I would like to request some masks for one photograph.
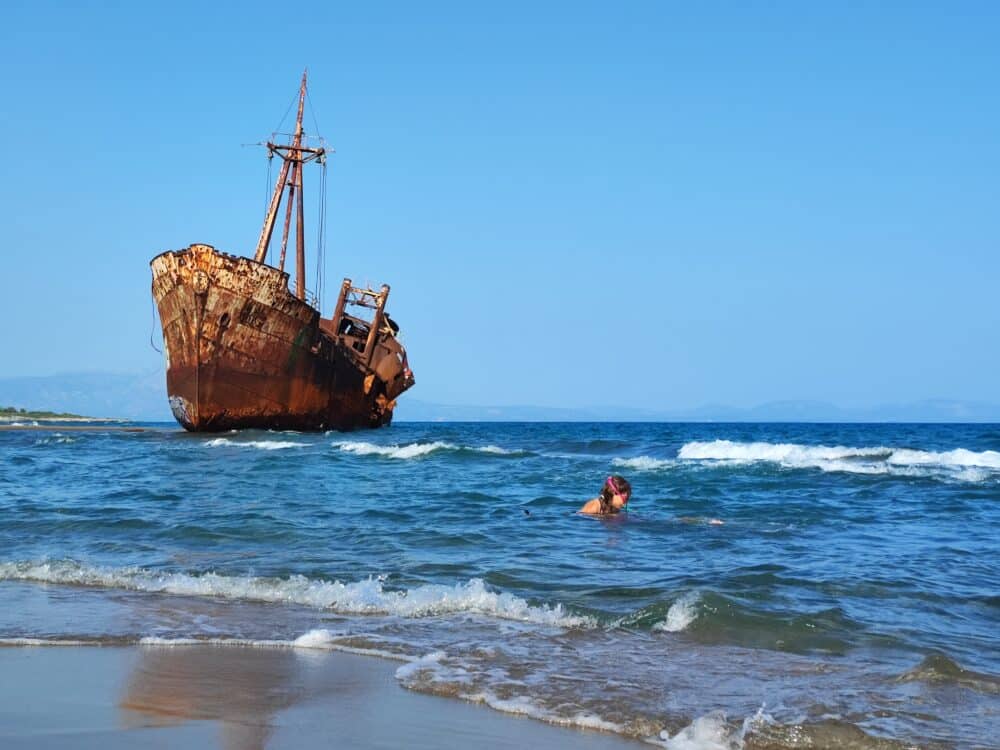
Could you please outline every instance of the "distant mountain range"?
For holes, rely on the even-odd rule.
[[[397,419],[413,421],[561,421],[678,422],[969,422],[1000,423],[1000,405],[990,403],[954,400],[927,400],[911,403],[882,405],[866,408],[842,408],[829,403],[817,401],[777,401],[747,408],[716,404],[681,410],[664,410],[601,406],[586,408],[561,408],[526,406],[462,406],[427,403],[403,397],[397,410]]]
[[[165,376],[161,369],[141,374],[128,374],[95,372],[58,374],[49,376],[31,376],[0,378],[0,406],[12,406],[31,409],[67,412],[96,417],[109,417],[145,421],[174,421],[165,396]]]
[[[859,408],[844,408],[822,401],[777,401],[747,408],[714,404],[679,410],[598,406],[586,408],[566,408],[529,406],[451,405],[425,402],[406,395],[400,399],[396,414],[397,421],[633,421],[746,422],[979,422],[1000,423],[1000,405],[983,402],[941,399]],[[174,421],[166,402],[164,371],[158,370],[136,374],[97,373],[93,372],[0,378],[0,405],[145,421]]]

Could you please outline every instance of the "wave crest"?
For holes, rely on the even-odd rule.
[[[653,471],[668,468],[675,466],[677,462],[671,459],[660,459],[647,456],[641,456],[630,458],[615,458],[612,462],[613,466],[642,471]]]
[[[673,632],[679,632],[684,630],[695,621],[698,615],[697,606],[700,600],[700,595],[696,592],[691,592],[680,597],[671,605],[664,620],[656,623],[652,627],[652,631]]]
[[[982,481],[1000,472],[1000,452],[988,450],[976,452],[961,448],[939,452],[881,446],[865,447],[806,445],[791,443],[735,442],[724,440],[688,442],[678,451],[678,459],[686,461],[708,461],[742,463],[768,462],[791,468],[816,468],[824,471],[866,474],[883,474],[909,476],[941,476],[962,481]]]
[[[361,441],[339,441],[331,444],[344,452],[362,456],[369,455],[376,455],[394,459],[417,459],[438,452],[469,452],[510,456],[529,455],[524,451],[506,449],[495,445],[475,446],[462,446],[443,441],[423,442],[418,442],[399,445],[382,445]]]
[[[272,440],[254,440],[246,441],[236,440],[229,438],[215,438],[204,443],[208,447],[228,447],[253,448],[261,450],[279,450],[293,448],[301,448],[306,447],[306,444],[292,441]]]
[[[296,604],[332,610],[341,614],[372,615],[389,615],[409,618],[466,613],[558,627],[596,627],[594,618],[571,614],[561,605],[533,605],[521,598],[508,593],[490,591],[481,579],[475,578],[453,585],[427,584],[407,590],[386,590],[382,576],[349,583],[311,579],[298,575],[282,578],[228,576],[210,572],[200,574],[164,573],[136,567],[110,568],[81,564],[74,561],[0,562],[0,579],[125,589],[145,592],[251,601]]]

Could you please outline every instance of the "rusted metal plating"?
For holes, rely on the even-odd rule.
[[[282,155],[283,163],[253,259],[226,254],[205,243],[163,253],[152,259],[152,290],[163,328],[169,402],[175,418],[189,431],[215,431],[244,428],[312,430],[376,427],[390,423],[397,397],[415,383],[404,349],[397,337],[399,328],[385,311],[389,286],[376,290],[354,287],[348,278],[343,282],[333,316],[327,320],[306,302],[302,181],[302,166],[309,161],[325,159],[325,149],[305,146],[302,125],[306,78],[303,74],[295,133],[289,146],[267,143],[270,152]],[[289,188],[279,268],[264,263],[284,189]],[[293,205],[296,201],[296,288],[292,294],[284,261]],[[358,309],[372,311],[367,318]]]
[[[288,274],[246,258],[220,253],[209,245],[195,244],[184,250],[165,252],[152,260],[153,294],[159,309],[164,338],[168,393],[174,417],[188,430],[211,431],[245,428],[313,430],[376,427],[390,423],[396,398],[415,383],[393,322],[383,313],[389,287],[377,292],[355,288],[345,279],[334,317],[327,319],[288,291]],[[343,313],[351,295],[377,300],[376,315],[369,321]]]

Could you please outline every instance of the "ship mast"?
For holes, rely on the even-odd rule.
[[[255,254],[255,260],[260,263],[264,262],[274,229],[274,225],[286,187],[288,192],[278,268],[283,271],[289,233],[291,227],[293,203],[296,205],[296,274],[295,297],[305,301],[305,248],[302,170],[305,163],[316,160],[324,164],[326,151],[323,147],[313,148],[303,145],[303,128],[302,123],[306,94],[307,74],[304,70],[300,87],[295,130],[289,145],[267,142],[269,157],[278,154],[283,161],[261,232]]]

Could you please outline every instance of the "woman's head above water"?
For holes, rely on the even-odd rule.
[[[631,495],[631,485],[625,478],[619,475],[612,475],[607,478],[602,488],[599,496],[602,501],[602,504],[606,504],[610,507],[615,501],[616,496],[621,498],[621,506],[626,505]]]
[[[613,475],[607,477],[600,491],[598,497],[585,503],[579,512],[587,514],[604,515],[617,513],[627,506],[632,490],[630,483],[623,477],[619,475]]]

